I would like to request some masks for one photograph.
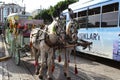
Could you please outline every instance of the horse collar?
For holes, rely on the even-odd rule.
[[[50,40],[49,37],[49,36],[46,32],[45,35],[45,43],[50,47],[55,47],[57,44],[57,42],[53,44]]]

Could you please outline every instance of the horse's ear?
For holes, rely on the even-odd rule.
[[[54,18],[52,15],[53,22],[54,20],[57,21],[59,20],[59,17]]]

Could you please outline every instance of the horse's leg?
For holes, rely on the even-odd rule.
[[[34,62],[35,70],[35,74],[38,75],[39,74],[38,69],[38,60],[37,59],[38,53],[36,53],[36,49],[33,47],[31,47],[31,57],[32,59],[34,54],[35,60],[35,64]]]
[[[55,66],[55,62],[54,61],[56,57],[55,53],[55,49],[53,49],[53,54],[51,64],[52,62],[52,72],[54,72]]]
[[[35,50],[32,46],[31,48],[31,60],[34,56],[35,58]]]
[[[53,53],[53,49],[52,52],[51,50],[49,54],[48,52],[48,65],[47,76],[48,80],[52,80],[52,63]]]
[[[65,60],[64,63],[64,75],[67,76],[66,70],[67,66],[67,49],[64,50],[65,53],[63,54],[65,54],[64,59]]]
[[[37,52],[36,50],[35,57],[35,74],[38,75],[39,73],[40,66],[38,61],[40,54],[40,50],[38,50]]]
[[[30,50],[31,55],[31,59],[33,59],[33,53],[32,46]]]
[[[69,73],[69,62],[70,52],[71,50],[67,48],[65,51],[66,51],[65,56],[64,69],[64,74],[67,78],[67,80],[71,80]]]
[[[41,60],[40,58],[41,62],[41,66],[39,72],[39,78],[42,79],[43,79],[43,72],[45,59],[45,52],[46,51],[42,50],[40,52],[41,56],[40,54]]]
[[[71,49],[68,49],[67,58],[67,63],[66,70],[67,76],[67,80],[71,80],[71,78],[69,74],[69,62],[70,58],[69,60],[70,57]]]
[[[45,53],[45,60],[46,70],[48,68],[48,64],[47,61],[48,57],[48,53]]]
[[[33,47],[31,47],[31,55],[32,59],[34,54],[35,60],[34,66],[36,66],[36,58],[37,54],[36,53],[36,49]]]

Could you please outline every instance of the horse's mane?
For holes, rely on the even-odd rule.
[[[69,21],[66,27],[66,35],[69,35],[70,33],[70,31],[71,21]]]

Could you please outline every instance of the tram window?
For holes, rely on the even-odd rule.
[[[74,13],[73,16],[73,18],[76,18],[77,17],[77,13]]]
[[[100,25],[100,7],[96,7],[98,8],[89,9],[88,12],[88,25],[87,23],[88,28],[93,28],[101,26]]]
[[[118,3],[114,3],[114,4],[107,5],[102,7],[102,18],[101,27],[116,27],[118,23],[118,12],[119,4]]]
[[[89,8],[88,15],[90,15],[100,14],[100,7],[96,7],[98,8],[90,9]]]
[[[115,3],[111,4],[108,5],[104,6],[103,5],[102,12],[102,13],[113,12],[114,11],[118,11],[119,3]]]
[[[80,28],[86,28],[87,24],[87,10],[79,12],[78,13],[78,20]]]
[[[87,10],[80,12],[78,12],[78,17],[86,16],[87,14]]]
[[[79,17],[78,20],[80,29],[81,28],[86,28],[87,26],[87,19],[88,21],[87,16],[83,16],[85,17]]]

